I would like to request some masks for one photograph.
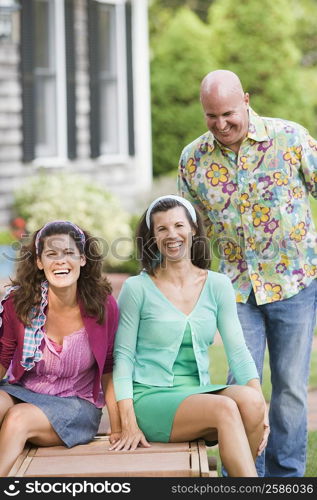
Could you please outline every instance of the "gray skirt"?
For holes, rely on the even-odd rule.
[[[65,444],[68,448],[81,444],[85,444],[91,441],[95,436],[98,430],[102,414],[102,410],[86,400],[75,396],[67,397],[62,397],[37,393],[21,386],[17,384],[10,384],[5,381],[0,381],[0,391],[4,391],[24,402],[33,404],[42,410],[47,417],[54,430]]]

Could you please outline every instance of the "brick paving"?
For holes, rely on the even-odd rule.
[[[308,430],[317,430],[317,389],[308,391]],[[117,298],[120,291],[122,285],[125,280],[130,275],[126,274],[116,273],[110,273],[108,277],[113,287],[113,295]],[[0,296],[2,295],[4,282],[0,282]],[[313,349],[317,349],[317,337],[314,338]]]

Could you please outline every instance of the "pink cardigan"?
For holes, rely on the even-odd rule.
[[[93,393],[94,401],[97,401],[100,388],[102,374],[112,372],[113,366],[113,349],[115,334],[118,326],[119,312],[117,302],[113,296],[109,294],[105,306],[106,311],[104,324],[97,323],[96,319],[85,314],[82,303],[79,304],[84,325],[87,332],[90,346],[98,367],[94,381],[93,388]],[[14,306],[13,298],[11,295],[4,303],[4,310],[2,314],[3,322],[0,331],[0,362],[4,368],[8,369],[12,361],[11,372],[13,378],[13,382],[18,382],[25,372],[24,368],[20,364],[22,357],[24,334],[24,325],[17,317]]]

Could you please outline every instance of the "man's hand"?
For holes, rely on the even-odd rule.
[[[258,456],[262,454],[263,451],[267,445],[269,435],[270,431],[269,421],[268,416],[268,412],[266,407],[264,421],[264,431],[262,440],[259,446],[258,452]]]

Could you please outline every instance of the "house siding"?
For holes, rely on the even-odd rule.
[[[125,209],[134,210],[141,195],[146,195],[151,188],[152,180],[151,151],[150,102],[149,84],[144,91],[144,80],[149,81],[147,26],[147,0],[131,0],[132,22],[131,38],[133,43],[132,70],[135,61],[143,61],[142,75],[138,74],[140,67],[133,71],[133,89],[134,93],[133,112],[133,131],[135,135],[134,148],[129,147],[130,153],[123,158],[108,157],[91,158],[90,137],[90,100],[88,46],[88,21],[86,0],[75,0],[74,5],[75,94],[75,102],[76,116],[75,120],[76,158],[60,162],[53,160],[42,165],[40,159],[23,163],[22,93],[20,67],[20,42],[19,31],[16,27],[13,40],[0,40],[0,210],[0,226],[5,226],[10,220],[14,190],[29,177],[37,174],[40,168],[44,168],[49,172],[58,172],[63,171],[74,174],[84,175],[119,197]],[[142,102],[136,102],[137,96],[141,94],[138,85],[142,85]],[[18,21],[22,11],[18,11],[15,15]]]

